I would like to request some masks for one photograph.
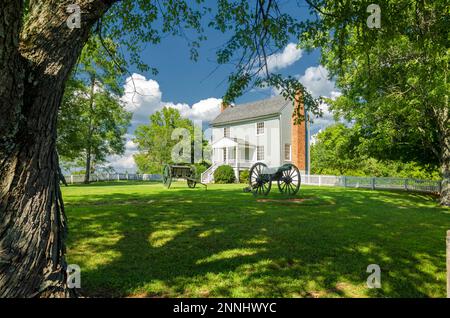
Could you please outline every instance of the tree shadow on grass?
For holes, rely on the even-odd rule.
[[[286,198],[273,192],[269,197],[274,201],[260,202],[235,187],[212,188],[207,191],[177,187],[169,191],[156,186],[147,193],[120,193],[96,195],[80,202],[68,202],[68,214],[71,231],[69,235],[69,261],[81,265],[83,292],[89,296],[122,296],[135,295],[153,297],[179,296],[192,297],[411,297],[445,296],[445,230],[450,227],[447,209],[437,207],[421,196],[410,196],[404,193],[355,190],[306,188],[297,196],[307,198],[308,205],[286,203]],[[368,264],[377,264],[381,266],[382,289],[368,289],[366,285]]]

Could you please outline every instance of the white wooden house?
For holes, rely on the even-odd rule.
[[[287,100],[280,96],[251,103],[233,106],[222,105],[222,112],[211,122],[212,130],[212,166],[202,174],[202,181],[206,183],[213,182],[213,174],[216,168],[224,164],[232,166],[238,179],[240,171],[248,169],[256,162],[262,162],[271,167],[277,167],[287,163],[293,163],[298,167],[302,174],[309,171],[308,145],[309,139],[309,124],[292,125],[292,116],[294,107],[292,101]]]

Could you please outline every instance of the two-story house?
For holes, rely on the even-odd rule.
[[[213,181],[213,173],[218,166],[226,164],[232,166],[238,180],[240,171],[248,169],[256,162],[262,162],[271,167],[277,167],[287,163],[294,163],[303,174],[308,173],[309,169],[309,124],[293,125],[292,117],[294,108],[293,102],[280,96],[268,99],[235,106],[222,105],[221,113],[211,122],[212,130],[212,166],[202,174],[202,181],[207,183]],[[301,109],[305,110],[302,104]]]

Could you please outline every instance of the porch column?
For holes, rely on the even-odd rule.
[[[239,157],[238,158],[239,150],[239,143],[237,143],[235,149],[235,169],[236,179],[238,182],[239,184],[239,165],[238,161]]]

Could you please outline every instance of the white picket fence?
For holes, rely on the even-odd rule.
[[[126,180],[135,181],[157,181],[161,180],[161,175],[157,174],[129,174],[117,173],[115,174],[101,173],[99,174],[93,174],[89,177],[91,182],[106,181],[122,181]],[[65,177],[67,184],[78,184],[84,182],[85,176],[83,175],[70,175]]]
[[[412,191],[432,193],[441,193],[444,182],[443,181],[423,180],[408,178],[375,177],[364,177],[342,176],[320,175],[301,175],[302,184],[320,186],[334,186],[354,188],[364,188],[376,190],[376,189]]]
[[[448,181],[443,181],[423,180],[408,178],[374,177],[332,176],[334,175],[301,175],[301,183],[305,185],[324,186],[333,186],[353,188],[364,188],[376,190],[377,189],[413,191],[431,193],[439,193],[444,189],[449,186]],[[135,181],[161,181],[161,175],[157,174],[115,174],[102,173],[98,174],[92,174],[90,178],[90,182],[107,181],[122,181],[126,180]],[[71,175],[65,177],[68,184],[78,184],[84,182],[84,175]]]

